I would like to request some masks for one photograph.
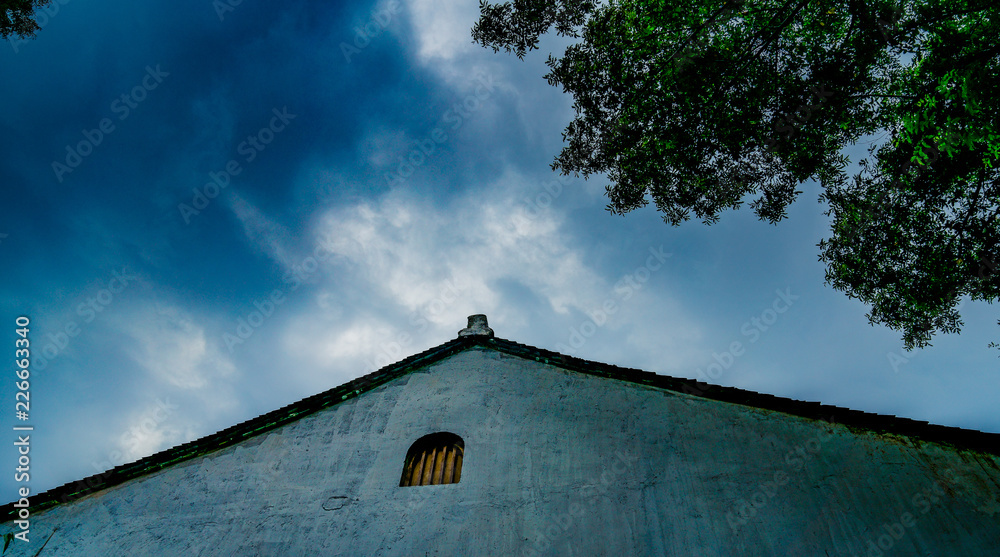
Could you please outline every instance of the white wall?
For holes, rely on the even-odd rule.
[[[57,527],[41,556],[160,555],[402,555],[612,555],[616,557],[662,555],[875,555],[880,540],[887,555],[989,555],[1000,545],[1000,458],[960,453],[937,446],[850,432],[847,428],[581,374],[475,347],[333,407],[249,441],[32,516],[30,546],[16,540],[6,554],[31,556]],[[434,431],[451,431],[465,440],[465,457],[460,484],[398,488],[405,453],[414,440]]]

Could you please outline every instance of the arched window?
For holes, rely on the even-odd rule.
[[[400,483],[400,487],[458,483],[460,481],[464,451],[464,441],[454,433],[440,432],[427,435],[417,440],[411,447],[407,453]]]

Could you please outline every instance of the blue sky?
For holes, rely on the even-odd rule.
[[[964,304],[962,335],[939,335],[930,348],[906,353],[897,332],[867,324],[866,307],[825,285],[816,244],[830,233],[818,185],[810,181],[778,227],[758,221],[749,208],[727,212],[710,228],[695,220],[670,228],[651,207],[620,218],[605,211],[604,178],[558,177],[548,166],[562,147],[561,132],[573,116],[572,100],[542,78],[546,53],[561,53],[567,42],[549,38],[523,61],[471,43],[478,3],[417,0],[377,3],[261,2],[91,2],[55,1],[36,40],[0,45],[3,77],[0,147],[0,260],[4,261],[0,315],[12,360],[17,316],[31,318],[31,489],[42,491],[226,428],[453,338],[471,313],[486,313],[497,336],[594,360],[783,396],[1000,433],[998,366],[996,312],[980,301]],[[15,375],[10,370],[0,384],[5,423],[14,426]],[[2,474],[4,500],[14,500],[13,474]],[[0,456],[13,469],[17,456],[10,445]],[[862,144],[849,152],[854,162],[867,151]]]

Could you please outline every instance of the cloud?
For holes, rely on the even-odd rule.
[[[390,363],[454,336],[469,314],[488,313],[495,324],[542,302],[561,314],[588,309],[602,302],[609,287],[594,269],[585,264],[581,248],[574,246],[563,228],[563,216],[556,211],[534,212],[515,201],[527,180],[511,171],[493,183],[438,206],[402,191],[393,191],[376,200],[330,209],[319,217],[315,229],[315,242],[332,255],[314,294],[316,304],[291,318],[284,335],[287,352],[299,354],[316,369],[350,369]],[[523,295],[510,300],[509,284]],[[481,191],[495,192],[484,197]]]
[[[199,326],[178,307],[160,306],[155,314],[133,315],[125,321],[128,325],[122,334],[133,339],[134,343],[129,351],[135,362],[148,372],[150,377],[183,391],[211,391],[213,405],[218,405],[217,392],[211,388],[216,380],[229,377],[235,372],[235,367],[218,349],[217,345],[207,340],[204,328]]]
[[[184,442],[191,438],[185,436],[186,432],[179,426],[177,412],[180,407],[168,397],[164,399],[157,399],[148,403],[141,409],[133,411],[126,421],[127,426],[118,436],[112,444],[122,456],[111,459],[114,466],[124,462],[130,462],[142,457]],[[110,456],[118,456],[112,451]]]
[[[291,235],[288,230],[278,223],[265,216],[260,210],[233,191],[230,197],[230,206],[236,216],[243,225],[244,234],[252,247],[272,259],[285,271],[290,270],[293,264],[286,247],[291,244]]]
[[[572,342],[571,331],[612,302],[615,312],[599,322],[600,334],[574,355],[616,362],[641,350],[652,369],[671,369],[700,360],[703,331],[698,322],[669,289],[640,288],[623,293],[615,284],[641,269],[659,244],[638,250],[634,259],[610,274],[601,271],[606,262],[583,249],[564,212],[572,206],[555,179],[539,183],[509,169],[498,178],[438,205],[404,190],[394,190],[377,199],[328,209],[318,216],[314,229],[315,244],[332,254],[316,276],[320,277],[312,293],[314,303],[298,309],[281,334],[284,354],[299,359],[298,368],[312,370],[314,380],[323,385],[345,381],[395,362],[454,337],[470,314],[486,313],[499,336],[516,339],[519,332],[533,332],[526,342],[554,349]],[[653,266],[667,274],[674,260]],[[648,268],[641,270],[641,281],[649,278]]]
[[[478,3],[471,2],[422,0],[408,0],[407,6],[418,41],[417,56],[425,63],[435,61],[450,61],[460,54],[479,48],[471,42],[471,29],[479,17]]]
[[[453,1],[437,2],[430,0],[408,0],[406,9],[417,46],[414,53],[417,63],[436,74],[450,86],[467,95],[470,88],[470,77],[480,75],[492,76],[499,82],[507,83],[508,71],[503,64],[507,56],[492,55],[492,50],[484,48],[472,41],[471,30],[480,17],[479,3]],[[508,93],[515,93],[514,88],[504,85],[503,89]],[[491,57],[482,55],[489,50]]]
[[[509,188],[497,183],[485,185],[484,190],[502,192],[487,200],[470,193],[453,201],[450,206],[437,207],[398,191],[390,193],[375,203],[363,203],[331,211],[321,221],[319,233],[331,251],[354,264],[360,277],[374,293],[410,311],[425,309],[439,295],[443,281],[453,281],[462,292],[462,300],[449,315],[441,315],[442,321],[455,324],[471,309],[494,310],[500,302],[495,283],[503,278],[516,281],[540,296],[557,312],[564,313],[571,307],[582,308],[586,299],[595,297],[600,280],[596,272],[584,265],[581,249],[570,245],[570,236],[561,230],[563,216],[551,210],[544,218],[538,218],[524,206],[519,207]],[[508,175],[502,182],[523,181],[518,175]]]
[[[89,448],[97,460],[92,465],[100,471],[139,458],[210,433],[212,418],[218,416],[231,416],[239,412],[239,404],[230,380],[237,376],[235,366],[206,335],[205,328],[197,324],[194,318],[177,306],[150,303],[130,310],[124,309],[117,315],[112,326],[125,346],[124,350],[137,366],[140,373],[118,386],[125,388],[118,415],[123,418],[113,427],[105,428],[108,436],[103,442],[92,442]]]

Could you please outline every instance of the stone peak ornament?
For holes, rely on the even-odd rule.
[[[468,317],[468,324],[467,328],[463,329],[458,332],[459,337],[478,336],[489,338],[494,338],[494,331],[488,326],[487,317],[485,314],[476,314]]]

